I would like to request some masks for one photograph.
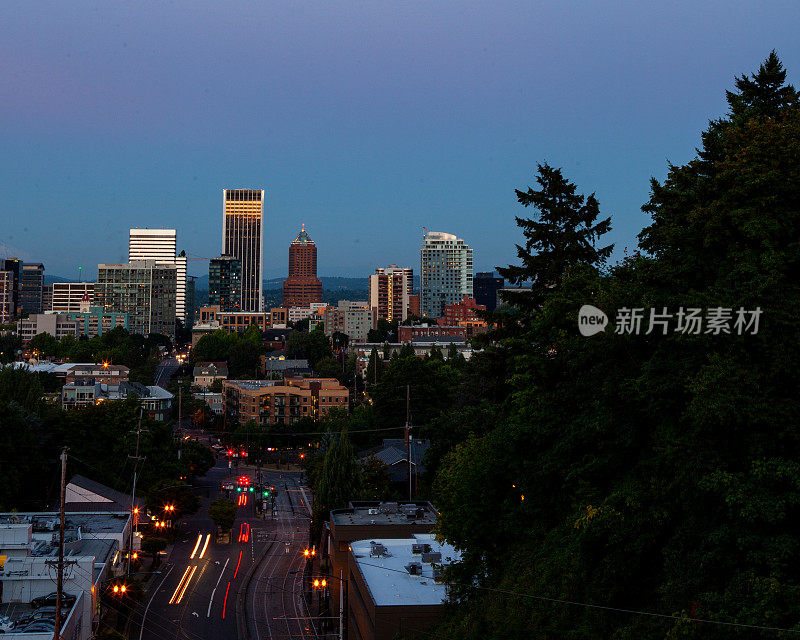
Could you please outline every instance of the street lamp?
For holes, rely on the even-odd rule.
[[[312,582],[313,587],[324,591],[327,587],[327,579],[339,580],[342,585],[339,591],[339,640],[343,640],[344,636],[344,630],[343,626],[344,616],[344,590],[347,588],[348,580],[342,577],[342,572],[340,569],[340,577],[330,576],[323,576],[320,578],[315,578]]]

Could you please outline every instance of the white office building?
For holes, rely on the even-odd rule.
[[[182,320],[185,324],[187,315],[186,300],[187,257],[176,255],[177,239],[177,233],[175,229],[156,229],[136,228],[129,230],[129,262],[145,260],[152,260],[160,264],[174,264],[177,270],[176,277],[176,317]]]
[[[463,240],[452,234],[440,232],[427,231],[424,236],[423,243],[420,253],[421,272],[420,305],[420,312],[423,317],[436,318],[444,316],[444,305],[460,303],[465,295],[471,298],[473,294],[473,251]]]

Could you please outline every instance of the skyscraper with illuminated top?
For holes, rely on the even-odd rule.
[[[317,248],[302,224],[300,233],[290,245],[289,250],[289,273],[283,284],[283,307],[308,307],[311,303],[322,302],[322,287],[321,282],[317,277]]]
[[[263,268],[263,210],[264,190],[240,189],[224,189],[223,194],[223,203],[224,209],[222,254],[235,257],[241,263],[241,311],[258,312],[263,311],[262,294]]]

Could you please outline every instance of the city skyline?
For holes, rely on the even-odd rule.
[[[361,6],[316,4],[306,7],[249,6],[243,31],[219,29],[232,20],[228,7],[177,2],[166,6],[55,5],[44,11],[13,1],[4,5],[7,36],[0,45],[0,70],[8,82],[8,97],[0,107],[5,153],[0,160],[0,187],[5,192],[0,254],[44,262],[49,275],[76,276],[77,267],[124,260],[129,226],[177,228],[180,248],[192,256],[218,256],[218,191],[232,185],[259,185],[269,191],[263,213],[269,222],[264,263],[265,277],[284,276],[283,244],[303,221],[321,248],[320,275],[366,276],[382,263],[414,264],[422,227],[445,230],[466,239],[475,250],[477,272],[515,261],[514,243],[521,240],[513,216],[525,214],[513,192],[531,183],[538,161],[561,167],[582,193],[596,192],[603,215],[612,215],[614,260],[635,249],[635,236],[650,219],[638,210],[648,197],[650,176],[663,179],[670,163],[689,161],[707,121],[725,114],[724,90],[775,47],[796,85],[800,50],[792,25],[800,20],[799,6],[775,1],[752,6],[712,1],[700,12],[694,3],[676,2],[652,12],[647,6],[610,7],[588,3],[539,7],[508,1],[479,6],[454,3]],[[203,264],[192,262],[189,274],[204,274]]]

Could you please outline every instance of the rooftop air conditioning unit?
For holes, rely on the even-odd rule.
[[[422,576],[422,565],[417,562],[413,562],[405,566],[405,568],[410,575]]]
[[[376,508],[369,508],[368,510],[368,514],[371,515],[377,515],[379,514],[379,510]]]
[[[426,546],[425,544],[415,543],[416,544],[412,544],[412,554],[420,554],[424,552],[425,552],[425,548]]]
[[[371,542],[371,548],[370,555],[374,557],[378,557],[389,556],[388,551],[385,545],[379,543]]]
[[[422,554],[421,559],[423,563],[428,563],[441,562],[441,557],[442,557],[440,552],[427,552]]]

